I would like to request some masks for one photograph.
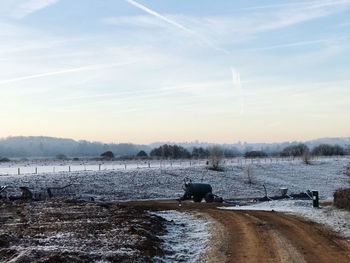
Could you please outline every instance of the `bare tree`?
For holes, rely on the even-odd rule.
[[[219,171],[223,170],[222,166],[223,158],[223,150],[218,146],[214,146],[209,149],[209,169],[217,171]]]
[[[302,160],[304,164],[309,165],[311,164],[311,154],[309,149],[307,148],[305,149],[304,150],[302,154]]]
[[[247,183],[250,185],[254,184],[253,183],[254,178],[253,174],[253,170],[251,165],[248,165],[245,170],[245,172],[247,179]]]
[[[348,176],[350,176],[350,162],[349,164],[345,166],[344,170],[344,174]]]

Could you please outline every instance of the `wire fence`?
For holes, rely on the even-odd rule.
[[[148,160],[140,161],[134,160],[122,161],[88,162],[66,161],[60,162],[54,161],[50,163],[47,161],[33,161],[28,163],[20,162],[12,162],[0,165],[0,176],[13,175],[42,174],[53,173],[63,173],[91,171],[99,172],[104,171],[109,171],[159,168],[163,169],[168,168],[176,168],[203,167],[209,165],[210,160],[204,159],[189,159],[173,160]],[[228,158],[222,160],[222,166],[244,166],[252,164],[270,164],[292,162],[302,162],[302,157],[281,157],[259,158],[248,158],[238,157],[236,158]],[[313,160],[320,160],[329,158],[331,157],[314,157]],[[331,158],[345,158],[341,156]]]

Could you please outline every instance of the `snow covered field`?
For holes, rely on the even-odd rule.
[[[312,189],[319,190],[321,199],[331,198],[335,189],[350,186],[350,178],[343,174],[345,167],[350,161],[349,157],[338,157],[336,158],[324,158],[312,161],[312,165],[305,165],[300,160],[277,162],[272,161],[249,163],[240,162],[235,160],[225,162],[225,172],[217,172],[206,169],[205,162],[190,165],[189,161],[174,162],[171,166],[170,162],[163,163],[162,167],[153,165],[144,167],[138,167],[139,163],[127,163],[127,169],[123,168],[113,170],[89,171],[84,171],[58,172],[60,171],[35,174],[7,175],[0,175],[0,185],[8,185],[12,187],[6,191],[8,195],[20,194],[18,187],[26,186],[36,193],[46,194],[49,187],[62,187],[69,184],[73,185],[61,192],[57,191],[58,195],[72,194],[77,195],[85,195],[112,200],[149,199],[160,198],[179,198],[183,193],[182,186],[185,176],[196,182],[206,182],[211,184],[215,193],[227,199],[232,198],[260,197],[264,196],[263,184],[265,184],[269,195],[279,195],[281,186],[289,189],[288,193],[297,193]],[[250,165],[252,184],[248,181],[247,170]],[[88,163],[84,165],[97,165]]]

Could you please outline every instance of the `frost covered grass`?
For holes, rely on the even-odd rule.
[[[349,157],[341,157],[337,158],[324,158],[312,161],[312,165],[304,165],[301,160],[277,162],[267,160],[253,163],[234,160],[226,160],[224,172],[217,172],[206,169],[205,165],[200,164],[196,165],[185,162],[181,164],[171,166],[170,163],[166,166],[150,168],[131,168],[115,170],[64,172],[0,176],[0,185],[8,185],[12,187],[6,191],[8,195],[19,194],[18,186],[26,186],[36,193],[40,193],[45,196],[49,187],[60,187],[71,184],[73,185],[62,191],[57,191],[56,195],[61,196],[71,195],[82,196],[93,196],[98,199],[117,200],[144,199],[179,198],[183,193],[182,188],[183,180],[186,176],[195,182],[206,182],[212,185],[214,193],[227,199],[232,198],[260,197],[264,196],[263,184],[266,184],[268,195],[279,195],[282,187],[288,188],[290,193],[297,193],[312,189],[319,190],[321,199],[326,199],[332,197],[335,190],[349,185],[349,177],[343,173],[345,167],[349,162]],[[248,164],[255,178],[251,184],[247,179],[246,169]]]
[[[167,211],[155,212],[155,214],[167,220],[166,233],[160,237],[164,241],[163,248],[165,255],[162,257],[154,257],[153,262],[159,263],[182,262],[198,262],[200,256],[205,250],[209,241],[209,237],[208,220],[206,220],[193,214],[169,210]]]
[[[345,237],[350,241],[350,212],[345,210],[338,209],[333,206],[324,206],[320,208],[312,208],[312,201],[298,200],[290,200],[286,201],[273,201],[265,202],[247,206],[227,207],[221,209],[238,210],[246,210],[269,211],[284,212],[294,214],[306,218],[310,220],[327,226],[334,230],[341,235]]]

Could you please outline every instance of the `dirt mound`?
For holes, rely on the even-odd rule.
[[[334,194],[334,204],[339,208],[346,209],[350,211],[350,189],[338,189]]]

